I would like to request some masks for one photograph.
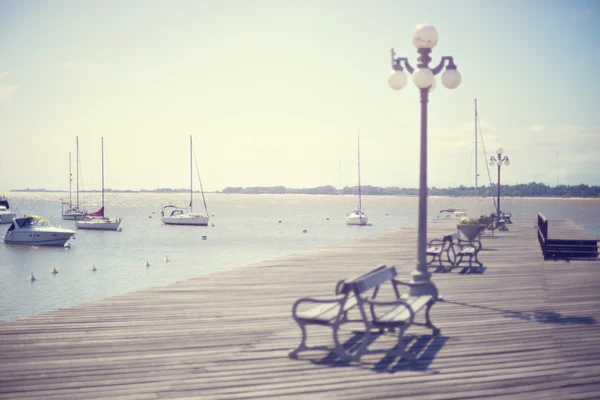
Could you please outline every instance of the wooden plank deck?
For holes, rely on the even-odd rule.
[[[409,346],[418,356],[418,365],[373,354],[349,365],[340,364],[325,353],[306,352],[296,361],[286,355],[299,344],[300,331],[291,317],[291,307],[298,297],[332,295],[336,281],[362,273],[380,264],[397,265],[399,277],[408,279],[416,261],[416,226],[385,233],[160,287],[101,300],[16,321],[0,324],[0,399],[254,399],[275,398],[330,399],[395,399],[399,398],[456,399],[474,398],[573,399],[600,398],[600,263],[585,261],[544,261],[536,237],[535,219],[514,221],[509,232],[496,232],[495,237],[485,237],[480,257],[486,268],[482,274],[436,273],[432,277],[445,299],[432,308],[432,318],[443,334],[434,339],[426,329],[415,327],[406,333],[413,338]],[[433,239],[456,229],[452,220],[430,221],[428,237]],[[309,344],[330,344],[330,331],[319,327],[309,333]],[[385,347],[394,343],[394,338],[382,336],[373,345]],[[360,339],[349,330],[349,340]]]

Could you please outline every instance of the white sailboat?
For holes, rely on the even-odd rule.
[[[69,208],[65,210],[62,210],[62,219],[67,220],[79,220],[84,218],[84,212],[80,210],[79,205],[79,156],[78,137],[76,137],[76,203],[73,207],[72,200],[72,185],[71,158],[71,154],[69,151]],[[63,207],[66,204],[62,203]]]
[[[164,206],[161,213],[162,217],[161,220],[164,224],[171,225],[182,225],[203,226],[207,226],[209,221],[207,206],[199,174],[198,175],[199,182],[204,204],[205,214],[194,212],[193,211],[193,147],[192,136],[190,136],[190,194],[189,213],[188,208],[171,205]]]
[[[353,212],[349,213],[346,217],[346,221],[347,225],[368,225],[368,216],[363,212],[362,205],[361,192],[360,169],[360,135],[358,132],[358,206]]]
[[[101,230],[107,230],[118,231],[122,218],[109,218],[104,216],[105,207],[104,196],[104,154],[103,137],[102,139],[102,203],[101,207],[98,211],[91,213],[85,213],[85,218],[81,220],[76,221],[76,227],[80,229]]]

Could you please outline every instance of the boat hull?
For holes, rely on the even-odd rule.
[[[16,213],[6,212],[2,213],[0,213],[0,224],[8,224],[12,223],[14,218],[16,218]]]
[[[88,219],[76,221],[76,226],[78,229],[99,230],[118,231],[121,221],[121,219],[112,220],[99,218],[100,219]]]
[[[161,218],[162,222],[167,225],[178,225],[199,226],[208,226],[209,218],[205,216],[192,216],[183,216],[165,217]]]
[[[368,225],[368,217],[364,214],[363,214],[352,213],[347,216],[346,221],[347,225]]]
[[[62,219],[65,220],[81,220],[85,218],[84,214],[82,213],[66,213],[62,215]]]
[[[64,246],[75,233],[73,232],[16,232],[7,232],[4,238],[4,242],[8,244],[34,245],[37,246]]]

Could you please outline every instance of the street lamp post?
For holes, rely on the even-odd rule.
[[[437,31],[432,25],[417,25],[414,29],[412,35],[412,41],[419,53],[416,68],[412,67],[406,57],[396,57],[395,51],[391,49],[391,62],[393,70],[388,80],[389,86],[395,90],[400,90],[407,84],[407,78],[403,70],[405,68],[412,76],[413,83],[420,89],[421,115],[420,153],[419,207],[418,226],[418,262],[415,270],[412,274],[412,284],[410,294],[415,295],[428,294],[438,297],[437,289],[431,280],[431,274],[428,270],[426,255],[427,237],[427,113],[428,94],[435,88],[435,76],[443,70],[446,63],[448,64],[441,78],[443,85],[450,89],[458,87],[461,82],[461,77],[451,56],[443,56],[436,67],[430,69],[429,64],[432,60],[429,55],[439,39]]]
[[[496,207],[497,205],[496,214],[496,218],[499,219],[501,218],[500,197],[500,189],[501,165],[510,166],[510,161],[508,157],[503,155],[503,148],[499,147],[496,151],[497,157],[491,156],[490,158],[489,165],[492,166],[497,163],[498,171],[497,196],[497,200]]]

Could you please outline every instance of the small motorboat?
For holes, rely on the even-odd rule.
[[[76,233],[72,230],[52,226],[46,218],[34,215],[26,215],[23,217],[14,218],[12,223],[6,232],[4,238],[4,242],[10,244],[21,244],[39,246],[64,246]]]
[[[8,201],[5,196],[0,196],[0,224],[8,224],[12,223],[14,218],[16,217],[16,213],[10,211],[10,206]]]
[[[448,208],[446,209],[440,210],[440,212],[438,218],[441,216],[442,217],[452,217],[460,219],[467,216],[466,210],[461,208]]]

